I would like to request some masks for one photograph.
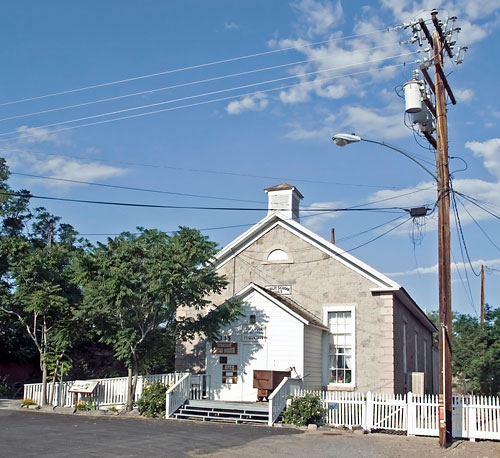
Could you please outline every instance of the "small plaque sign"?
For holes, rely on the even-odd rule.
[[[238,366],[237,365],[225,364],[223,366],[223,371],[233,371],[237,372],[238,368]]]
[[[235,342],[227,342],[216,341],[212,342],[212,354],[237,354],[238,352],[238,344]]]
[[[222,383],[229,384],[237,384],[237,377],[223,377],[222,379]]]
[[[265,288],[275,293],[282,295],[291,295],[292,293],[292,286],[290,285],[266,285]]]
[[[97,381],[78,381],[77,379],[69,389],[69,392],[78,393],[88,394],[92,394],[99,382]]]

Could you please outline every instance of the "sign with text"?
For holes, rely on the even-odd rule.
[[[292,293],[292,286],[290,285],[266,285],[265,288],[277,294],[284,295],[291,295]]]
[[[88,394],[92,394],[96,387],[99,382],[97,381],[80,381],[76,380],[73,384],[69,390],[69,392],[78,393]]]
[[[250,325],[242,327],[242,342],[257,342],[266,339],[266,330],[265,326],[261,325]]]
[[[212,354],[237,354],[238,352],[238,344],[235,342],[229,342],[216,341],[212,342]]]

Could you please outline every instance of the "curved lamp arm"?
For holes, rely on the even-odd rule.
[[[436,182],[440,182],[436,175],[420,162],[413,157],[408,153],[401,149],[384,142],[366,139],[353,134],[346,134],[340,133],[333,136],[332,139],[338,146],[343,146],[361,141],[377,144],[391,149],[403,155],[414,162],[429,174]]]

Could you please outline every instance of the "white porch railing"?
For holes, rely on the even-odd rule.
[[[268,399],[269,403],[269,410],[268,425],[272,426],[286,406],[286,402],[290,394],[295,391],[300,389],[302,385],[302,380],[293,378],[285,377],[278,386],[271,394]]]
[[[180,380],[167,390],[166,395],[166,419],[170,418],[177,409],[187,401],[190,397],[190,391],[191,385],[190,380],[191,374],[185,374]]]
[[[118,378],[98,379],[92,379],[99,382],[92,396],[92,401],[98,406],[116,406],[125,405],[127,400],[128,380],[127,376]],[[148,384],[156,381],[160,381],[166,385],[172,385],[185,375],[185,373],[170,373],[168,374],[160,374],[141,376],[138,377],[135,398],[135,402],[141,397],[143,388]],[[75,381],[66,381],[61,383],[56,383],[54,397],[52,404],[54,406],[73,406],[74,395],[68,391]],[[42,383],[24,384],[24,398],[32,399],[39,404],[42,404]],[[50,399],[52,392],[52,383],[47,384],[47,398]]]

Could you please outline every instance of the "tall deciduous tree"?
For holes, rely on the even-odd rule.
[[[113,239],[108,239],[108,244],[100,244],[81,260],[79,268],[84,297],[84,311],[102,342],[112,345],[116,356],[127,365],[129,374],[128,409],[132,409],[139,370],[154,357],[157,345],[162,341],[160,334],[188,340],[197,334],[215,335],[220,327],[235,319],[239,313],[239,302],[229,301],[208,313],[211,304],[206,298],[209,294],[221,292],[228,282],[209,267],[209,260],[216,254],[216,245],[195,229],[182,228],[172,236],[156,230],[146,230],[139,228],[140,235],[125,233]],[[200,312],[198,317],[177,321],[177,311],[179,307],[194,308]]]
[[[8,272],[6,282],[8,290],[0,306],[3,312],[19,321],[38,350],[42,374],[43,404],[48,403],[47,388],[48,362],[52,362],[53,371],[57,372],[59,364],[74,341],[78,327],[76,310],[80,301],[80,290],[73,280],[70,267],[72,258],[81,248],[77,246],[75,232],[70,225],[60,224],[59,219],[39,207],[27,236],[17,229],[2,237],[2,252],[6,256]]]

